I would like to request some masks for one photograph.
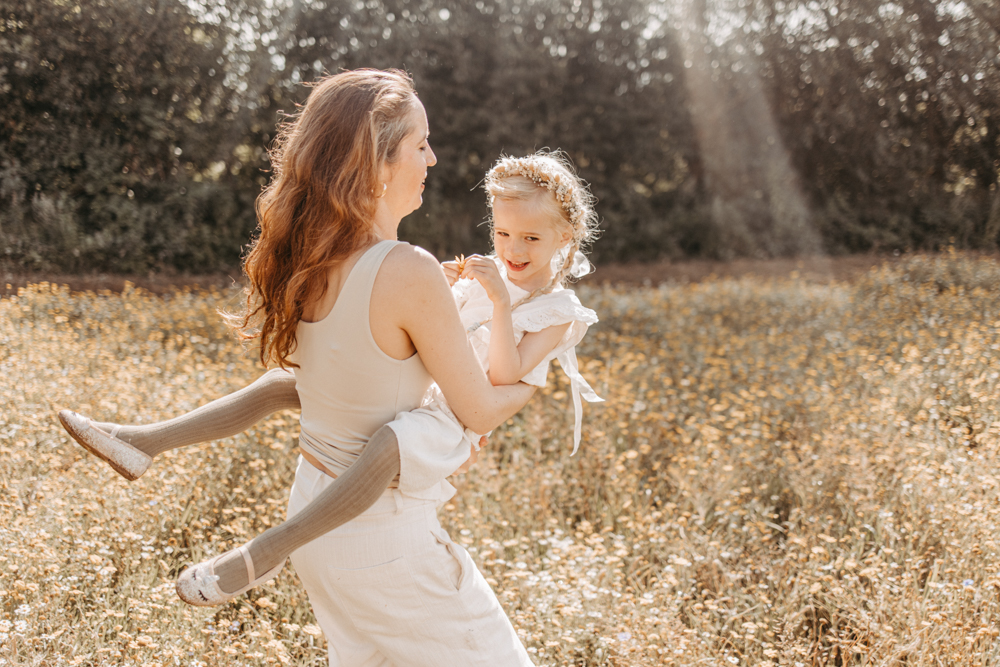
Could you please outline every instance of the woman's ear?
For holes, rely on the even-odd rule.
[[[383,162],[378,171],[378,182],[376,185],[376,196],[381,196],[384,190],[384,186],[392,179],[393,173],[392,166],[386,162]]]

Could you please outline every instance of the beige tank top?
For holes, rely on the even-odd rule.
[[[366,251],[352,268],[330,313],[318,322],[299,321],[296,333],[297,346],[290,358],[300,366],[295,370],[296,386],[301,402],[300,445],[335,475],[339,475],[357,459],[371,435],[401,412],[416,408],[432,380],[417,353],[404,360],[394,359],[381,350],[373,338],[370,327],[369,308],[374,281],[384,258],[400,242],[382,241]]]

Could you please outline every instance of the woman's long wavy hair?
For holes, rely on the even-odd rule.
[[[411,78],[403,72],[362,69],[329,76],[315,83],[304,107],[282,125],[270,154],[274,176],[257,201],[258,232],[242,265],[248,281],[245,311],[228,319],[244,343],[260,338],[260,359],[266,368],[272,361],[283,367],[296,365],[288,359],[296,346],[296,329],[306,306],[324,297],[331,268],[374,240],[373,222],[378,198],[384,193],[379,170],[397,159],[400,143],[410,130],[407,118],[417,99]]]

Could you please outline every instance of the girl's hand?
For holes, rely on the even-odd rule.
[[[474,255],[465,259],[465,268],[460,277],[475,279],[482,285],[494,306],[510,307],[510,297],[496,264],[493,260],[479,255]]]
[[[449,284],[449,286],[453,286],[461,276],[461,267],[459,262],[455,261],[446,261],[441,264],[442,269]]]

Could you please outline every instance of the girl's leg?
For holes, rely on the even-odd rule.
[[[129,425],[121,426],[110,423],[93,422],[93,426],[126,442],[151,457],[172,449],[232,436],[242,432],[264,417],[283,409],[300,409],[300,404],[292,372],[280,368],[270,370],[247,387],[204,405],[191,412],[169,420],[145,425]]]
[[[376,502],[400,470],[399,448],[395,433],[389,426],[383,426],[372,437],[357,460],[304,509],[286,522],[271,528],[252,540],[247,546],[256,574],[264,573],[281,564],[293,551],[358,516]],[[242,554],[235,548],[214,560],[211,573],[218,577],[217,587],[227,594],[237,591],[249,584],[246,565]],[[197,603],[193,589],[185,590],[186,580],[187,569],[179,579],[178,590],[184,600]],[[198,569],[204,564],[193,566]]]

